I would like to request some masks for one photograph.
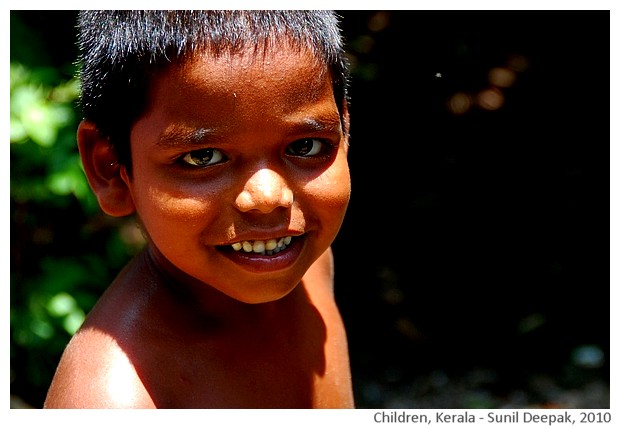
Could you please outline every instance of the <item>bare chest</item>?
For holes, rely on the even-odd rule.
[[[187,339],[183,341],[178,339],[162,341],[156,346],[151,346],[136,363],[136,368],[145,387],[157,408],[345,408],[351,407],[350,377],[344,330],[339,326],[330,326],[321,320],[305,326],[282,326],[278,329],[252,329],[233,335],[229,333],[215,335],[205,340]]]

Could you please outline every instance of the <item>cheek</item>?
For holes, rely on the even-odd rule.
[[[341,221],[349,202],[351,189],[349,170],[346,162],[340,161],[324,173],[307,183],[304,187],[304,192],[308,195],[312,196],[314,208],[325,212],[328,216],[333,217],[333,221]]]
[[[176,227],[179,231],[187,230],[188,232],[194,227],[198,226],[208,218],[208,214],[215,210],[212,201],[218,201],[215,199],[210,199],[193,195],[185,195],[178,192],[171,192],[164,189],[154,187],[150,187],[138,201],[138,211],[148,231],[151,236],[169,232]]]

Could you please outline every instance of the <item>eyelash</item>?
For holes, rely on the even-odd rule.
[[[297,159],[321,160],[329,157],[332,151],[336,146],[328,141],[316,138],[307,138],[297,140],[287,145],[285,153]],[[229,159],[223,152],[218,149],[212,148],[205,148],[192,151],[184,154],[179,157],[180,162],[191,168],[204,168],[221,164]],[[293,145],[300,144],[306,144],[312,141],[312,146],[306,154],[300,155],[292,152]],[[204,165],[197,164],[193,159],[198,155],[203,155],[200,159],[209,158]],[[319,147],[315,149],[315,143],[319,143]],[[213,157],[216,161],[212,162]],[[303,150],[305,148],[298,148]]]

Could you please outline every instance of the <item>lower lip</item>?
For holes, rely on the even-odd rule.
[[[305,236],[299,236],[293,238],[290,244],[283,250],[276,254],[270,256],[249,252],[239,251],[235,251],[230,245],[219,249],[220,253],[233,262],[238,265],[249,271],[257,273],[266,273],[280,271],[288,268],[296,262],[300,255],[304,245]]]

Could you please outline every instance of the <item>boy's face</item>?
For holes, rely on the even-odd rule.
[[[179,279],[187,279],[187,275],[240,301],[251,303],[267,302],[280,298],[293,289],[313,262],[330,246],[341,225],[349,199],[350,187],[346,138],[328,74],[316,65],[311,54],[279,47],[266,55],[225,56],[217,59],[206,54],[168,70],[156,78],[151,88],[149,109],[136,123],[131,132],[132,174],[123,176],[129,188],[139,219],[149,238],[151,250],[159,263]]]

